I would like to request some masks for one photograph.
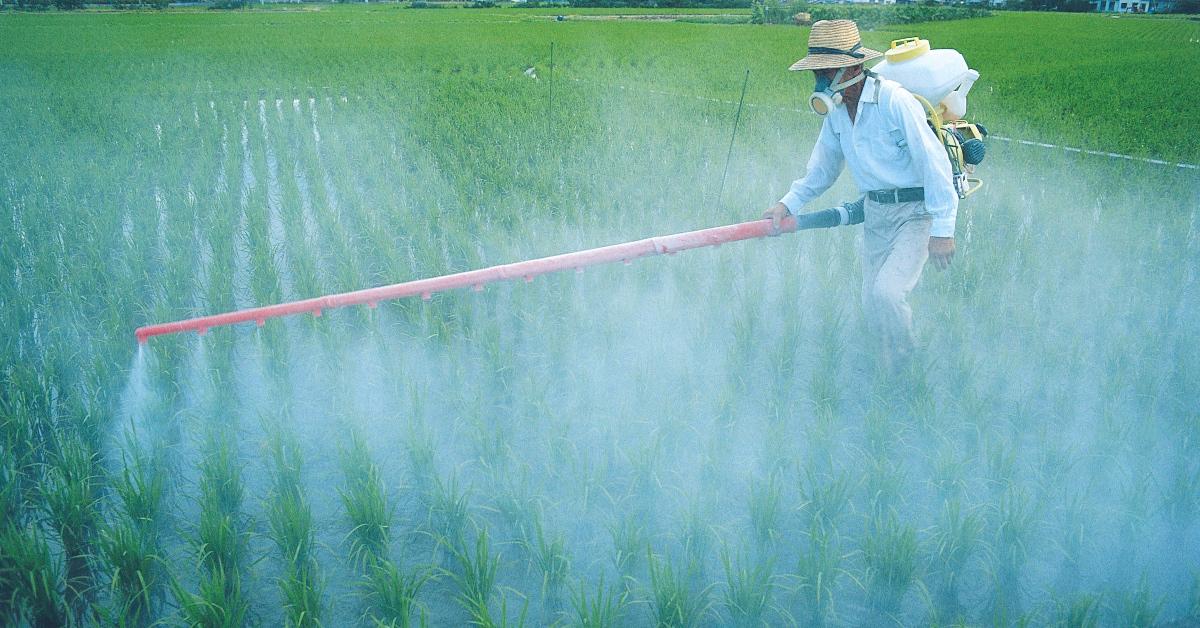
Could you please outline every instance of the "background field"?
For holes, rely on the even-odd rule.
[[[755,217],[800,174],[820,120],[800,110],[811,79],[784,71],[803,47],[805,28],[550,19],[553,11],[409,10],[374,5],[280,12],[0,15],[0,260],[0,421],[4,450],[0,489],[0,616],[32,624],[176,621],[206,625],[405,622],[571,624],[608,618],[618,625],[988,623],[1145,625],[1200,620],[1200,510],[1197,170],[1002,142],[990,143],[984,190],[962,205],[954,270],[928,273],[912,297],[928,369],[897,387],[876,378],[858,309],[857,229],[810,233],[461,294],[152,342],[139,352],[131,332],[140,324],[398,281]],[[1184,90],[1199,81],[1200,21],[1006,13],[995,17],[864,34],[869,46],[916,33],[962,51],[983,76],[972,93],[971,114],[998,135],[1196,164],[1200,113]],[[745,69],[751,77],[726,189],[716,196]],[[855,192],[844,180],[813,207],[849,200]]]

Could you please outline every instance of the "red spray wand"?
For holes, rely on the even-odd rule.
[[[424,279],[201,317],[140,327],[134,332],[139,343],[144,343],[152,336],[192,331],[202,334],[215,327],[253,321],[261,327],[267,319],[305,313],[320,316],[325,309],[364,304],[374,308],[380,301],[415,296],[428,300],[433,293],[468,287],[480,292],[484,285],[495,281],[521,279],[529,282],[536,276],[558,271],[620,261],[628,263],[637,258],[674,253],[685,250],[774,235],[770,220],[765,219],[657,237],[630,242]],[[856,214],[853,206],[848,206],[782,218],[778,233],[861,222],[861,202]]]

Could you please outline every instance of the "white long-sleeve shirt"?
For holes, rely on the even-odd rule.
[[[923,187],[925,206],[932,216],[931,236],[953,238],[959,198],[954,188],[952,170],[944,147],[927,124],[925,110],[914,96],[896,82],[871,75],[865,79],[854,124],[840,106],[826,116],[808,162],[806,175],[791,184],[790,191],[780,200],[794,215],[804,205],[825,192],[837,179],[845,162],[860,192],[901,188]]]

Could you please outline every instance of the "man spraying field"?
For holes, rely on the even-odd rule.
[[[847,19],[815,22],[809,38],[807,55],[788,68],[793,71],[813,70],[817,82],[809,104],[824,119],[804,177],[793,182],[789,192],[763,214],[775,225],[832,187],[845,163],[865,200],[862,207],[864,228],[862,303],[869,329],[881,341],[883,362],[892,370],[900,369],[909,360],[915,344],[907,295],[916,285],[929,258],[940,269],[948,268],[955,253],[954,229],[959,197],[946,147],[928,124],[926,109],[909,90],[864,68],[864,62],[880,57],[881,53],[862,46],[857,24]]]
[[[941,269],[948,266],[954,254],[954,228],[958,201],[980,188],[981,181],[970,176],[985,156],[984,127],[964,121],[967,94],[978,75],[956,50],[930,48],[929,42],[915,37],[893,41],[885,59],[868,72],[862,63],[882,55],[861,45],[857,26],[849,20],[819,21],[811,31],[809,54],[790,69],[815,71],[818,82],[809,103],[825,119],[804,178],[793,183],[790,192],[759,220],[650,238],[426,278],[139,327],[134,334],[141,344],[155,336],[191,331],[203,334],[216,327],[253,322],[262,327],[268,319],[303,314],[319,316],[327,309],[358,305],[377,306],[381,301],[418,296],[428,301],[434,293],[467,288],[481,292],[488,283],[518,279],[528,282],[543,274],[635,259],[789,232],[865,223],[863,300],[868,323],[884,344],[884,360],[896,370],[904,365],[914,348],[910,310],[906,300],[930,257]],[[795,211],[827,190],[838,177],[845,163],[865,197],[837,208],[794,215]]]

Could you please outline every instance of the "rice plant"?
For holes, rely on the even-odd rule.
[[[894,512],[878,513],[872,517],[862,548],[864,560],[867,566],[867,578],[876,608],[884,612],[891,612],[898,606],[902,598],[917,580],[919,572],[918,561],[918,547],[915,528],[900,522]]]
[[[1060,602],[1058,608],[1058,617],[1054,625],[1064,628],[1094,628],[1099,625],[1101,607],[1099,597],[1087,594],[1078,594],[1066,602]]]
[[[752,482],[748,497],[751,523],[759,543],[764,544],[775,541],[779,533],[779,520],[781,513],[781,487],[776,475],[772,474],[763,482]]]
[[[639,564],[639,558],[647,544],[645,529],[634,516],[626,515],[609,525],[608,529],[614,550],[613,561],[618,573],[624,578],[631,578]]]
[[[684,551],[684,557],[690,565],[695,565],[695,578],[704,579],[704,564],[709,555],[716,533],[709,524],[710,516],[705,513],[705,508],[699,497],[693,498],[683,514],[682,529],[678,535]]]
[[[967,562],[980,542],[984,526],[984,520],[977,511],[969,509],[964,513],[961,501],[954,499],[943,503],[942,518],[932,535],[931,542],[932,548],[931,553],[932,569],[940,581],[940,597],[943,606],[955,611],[959,605],[958,598],[959,588],[964,579],[964,572]]]
[[[775,586],[774,563],[772,558],[760,559],[747,567],[747,557],[731,558],[728,548],[724,548],[721,558],[725,574],[725,586],[723,592],[724,609],[735,626],[760,626],[764,624],[767,611],[772,607],[772,598]]]
[[[70,615],[64,595],[65,583],[60,563],[52,557],[49,544],[41,531],[33,526],[23,528],[9,524],[0,527],[0,586],[3,595],[0,599],[0,617],[15,625],[27,622],[31,625],[47,627],[69,625]]]
[[[179,611],[179,620],[186,625],[199,628],[236,628],[245,625],[249,614],[249,604],[242,590],[240,577],[227,571],[221,565],[205,572],[200,578],[198,592],[190,593],[177,582],[171,584]]]
[[[249,536],[241,508],[245,490],[235,447],[230,436],[212,432],[206,444],[206,456],[200,461],[199,498],[199,515],[196,527],[196,550],[201,563],[205,568],[205,576],[201,583],[200,599],[214,598],[217,584],[230,588],[218,598],[222,604],[221,608],[227,610],[235,616],[240,616],[242,611],[236,610],[245,603],[240,590],[240,572],[246,557]]]
[[[625,615],[628,604],[629,591],[625,588],[606,588],[602,575],[596,586],[595,593],[591,596],[582,586],[575,591],[572,597],[575,623],[581,628],[612,628],[619,625]]]
[[[134,462],[125,464],[119,477],[113,481],[113,487],[120,500],[124,514],[139,526],[155,534],[160,523],[164,505],[163,501],[166,481],[164,474],[159,472],[139,454],[134,454]]]
[[[570,569],[570,561],[566,551],[566,541],[561,533],[548,537],[544,528],[542,515],[534,516],[534,527],[532,533],[526,535],[522,542],[541,575],[542,589],[542,596],[555,601],[560,593]]]
[[[839,541],[835,530],[820,521],[814,521],[809,527],[806,544],[801,547],[796,569],[796,589],[804,607],[807,611],[806,623],[823,626],[835,608],[834,595],[839,578],[843,573],[842,556],[839,552]]]
[[[296,569],[307,569],[313,555],[314,542],[312,512],[303,495],[295,493],[284,493],[274,497],[268,508],[268,519],[271,535],[285,561]]]
[[[991,577],[995,585],[995,604],[1010,610],[1016,609],[1020,594],[1020,577],[1029,555],[1028,543],[1032,536],[1036,522],[1036,512],[1026,493],[1018,489],[1010,489],[1003,494],[996,508],[997,521],[994,541],[991,545]]]
[[[865,476],[865,486],[868,496],[870,509],[875,512],[883,512],[900,506],[903,493],[903,487],[907,484],[908,473],[902,466],[890,458],[886,457],[877,457],[868,461]]]
[[[420,625],[424,625],[426,613],[417,598],[423,586],[433,578],[433,572],[416,570],[409,571],[403,569],[391,561],[382,561],[369,567],[366,582],[366,600],[369,606],[368,613],[372,621],[378,625],[399,628],[407,628],[414,625],[414,612],[419,613]]]
[[[802,504],[801,509],[807,516],[810,523],[819,523],[823,526],[836,526],[841,515],[848,506],[850,483],[848,476],[844,474],[828,476],[819,476],[807,469],[801,479]]]
[[[236,447],[231,437],[220,435],[214,432],[209,438],[206,448],[206,454],[200,462],[200,481],[199,485],[202,506],[207,507],[216,512],[232,516],[241,511],[244,494],[244,486],[241,475],[241,467],[238,462]]]
[[[99,553],[111,570],[110,574],[112,591],[119,602],[118,612],[129,624],[136,625],[150,618],[164,572],[156,536],[149,532],[136,520],[124,519],[101,530],[99,540]]]
[[[349,536],[351,555],[355,561],[365,566],[386,558],[390,543],[390,533],[394,507],[389,501],[378,469],[370,459],[365,443],[356,431],[351,437],[350,446],[341,452],[341,462],[346,484],[339,492],[343,506],[352,527]]]
[[[225,513],[212,504],[202,504],[197,526],[198,552],[205,567],[210,570],[234,571],[241,565],[246,555],[247,536],[238,520],[238,514]]]
[[[482,528],[478,533],[473,551],[453,549],[458,569],[450,574],[459,587],[455,600],[467,613],[473,625],[482,626],[493,626],[494,622],[490,606],[495,592],[495,583],[500,564],[500,556],[491,554],[487,530]]]
[[[324,609],[323,598],[325,585],[316,569],[311,567],[301,567],[293,564],[285,566],[285,571],[279,581],[279,585],[285,624],[290,627],[301,628],[315,628],[321,626]]]
[[[79,598],[91,588],[93,578],[89,562],[94,540],[100,521],[98,486],[101,479],[96,468],[96,453],[89,450],[88,446],[76,438],[67,436],[59,443],[57,456],[46,469],[42,487],[42,491],[47,517],[58,534],[66,560],[65,583],[69,602],[75,607],[82,602]]]
[[[691,584],[695,581],[692,577],[698,566],[690,562],[684,571],[678,570],[669,560],[657,557],[647,549],[651,596],[652,622],[659,628],[684,628],[702,625],[710,611],[712,602],[710,598],[711,584],[696,591]]]
[[[419,489],[425,492],[430,492],[438,477],[437,468],[433,461],[433,442],[426,432],[425,427],[418,426],[413,428],[413,435],[403,444],[408,452],[408,464],[412,471]]]
[[[324,609],[322,601],[325,585],[316,563],[314,552],[315,543],[313,517],[300,476],[303,461],[294,436],[280,425],[276,425],[271,434],[269,445],[273,467],[273,494],[269,500],[267,516],[270,534],[280,552],[284,571],[278,582],[286,621],[291,626],[319,626]]]
[[[453,476],[447,481],[437,480],[430,500],[429,509],[430,524],[439,541],[461,549],[463,537],[469,520],[469,493],[459,485],[458,476]]]

